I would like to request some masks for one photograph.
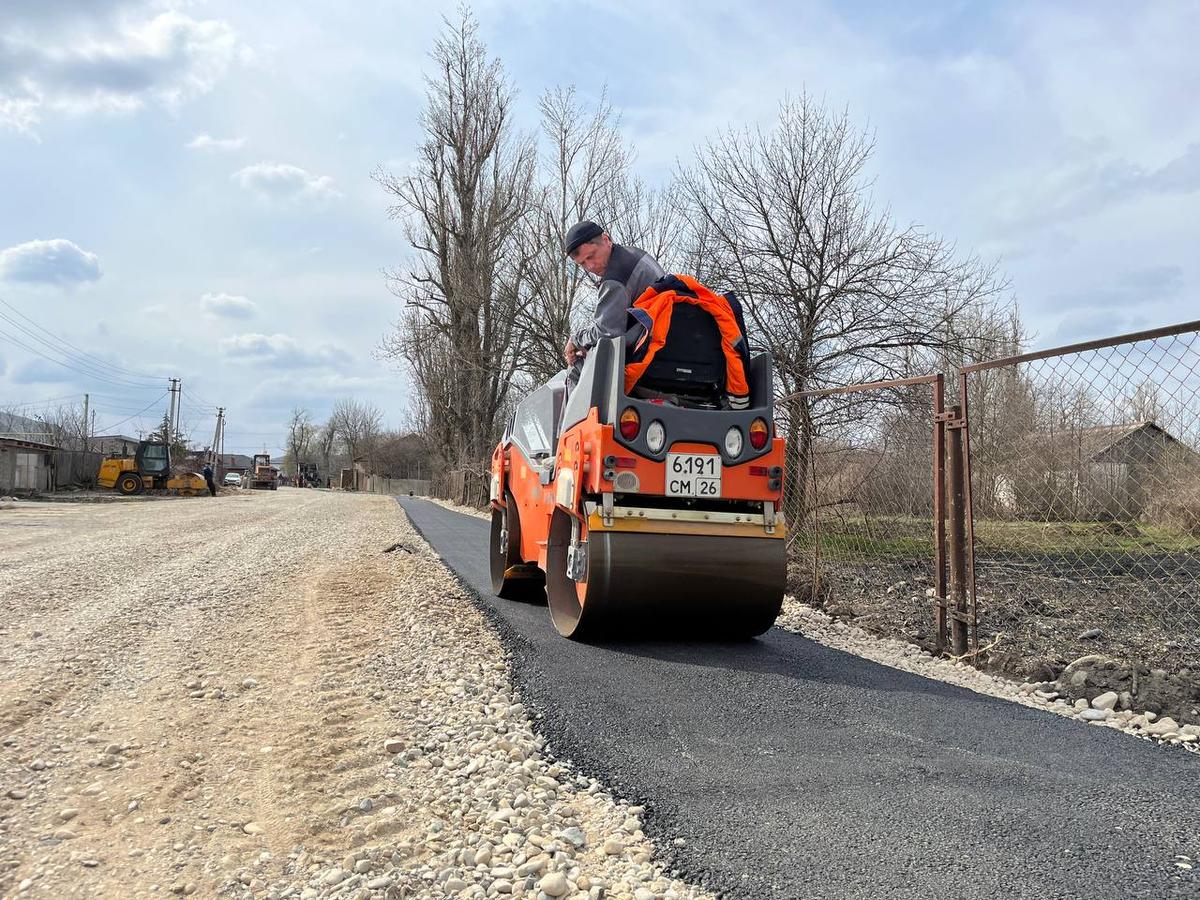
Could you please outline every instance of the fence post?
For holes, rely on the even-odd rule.
[[[935,567],[934,628],[936,648],[939,653],[944,652],[948,640],[947,626],[946,525],[945,473],[946,467],[946,425],[944,383],[944,376],[939,374],[934,381],[932,398],[933,406],[933,499]]]
[[[951,410],[951,419],[946,430],[949,443],[948,460],[950,491],[949,518],[949,572],[950,576],[949,603],[950,628],[953,654],[957,656],[965,656],[968,647],[967,622],[967,563],[965,470],[963,441],[964,431],[961,415],[961,406],[955,405]]]
[[[966,529],[966,591],[969,608],[969,638],[972,651],[976,651],[975,664],[979,664],[978,649],[978,606],[976,586],[975,555],[975,513],[973,491],[972,458],[970,431],[970,405],[968,401],[968,374],[960,371],[959,376],[959,389],[961,412],[962,445],[964,458],[963,483],[965,502],[964,512]]]

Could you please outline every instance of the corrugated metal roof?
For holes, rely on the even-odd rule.
[[[54,451],[59,449],[57,446],[37,441],[30,440],[23,438],[0,435],[0,445],[13,447],[19,449],[29,449],[43,451]]]

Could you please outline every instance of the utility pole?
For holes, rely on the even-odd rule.
[[[175,420],[173,424],[174,432],[174,440],[179,442],[181,429],[180,425],[181,421],[182,393],[182,384],[181,379],[176,379],[177,383],[176,391]]]
[[[169,378],[170,386],[169,390],[170,394],[170,403],[166,423],[166,434],[164,434],[164,440],[169,445],[174,443],[174,433],[176,418],[176,411],[177,407],[176,394],[180,380],[176,378]]]
[[[85,453],[89,450],[88,441],[89,415],[89,405],[90,397],[88,393],[84,393],[84,406],[82,426],[82,436],[83,450]]]
[[[218,408],[212,443],[209,458],[209,462],[215,462],[218,468],[220,467],[220,446],[223,435],[223,422],[224,408]]]

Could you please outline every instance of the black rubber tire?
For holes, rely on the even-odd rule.
[[[127,496],[131,496],[139,494],[143,492],[144,486],[142,478],[134,472],[125,472],[120,475],[117,480],[115,486],[118,493]]]

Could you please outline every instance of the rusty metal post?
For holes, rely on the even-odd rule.
[[[937,375],[932,387],[933,416],[932,453],[933,477],[933,529],[935,565],[934,630],[937,652],[942,653],[946,649],[948,637],[947,627],[946,524],[945,480],[946,450],[946,426],[944,384],[943,375]]]
[[[978,651],[978,607],[976,587],[974,515],[972,467],[972,456],[970,436],[970,410],[968,400],[968,374],[961,371],[959,377],[962,441],[964,460],[963,482],[965,499],[966,544],[966,588],[970,614],[969,621],[970,643],[972,651]],[[973,662],[977,665],[981,662],[977,652]]]
[[[951,409],[952,419],[948,424],[947,435],[949,440],[948,467],[950,499],[949,510],[949,557],[950,589],[948,598],[952,651],[955,656],[964,656],[968,650],[967,611],[967,563],[965,470],[963,441],[964,435],[961,418],[961,407],[957,405]]]

